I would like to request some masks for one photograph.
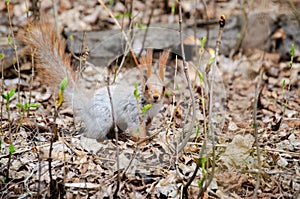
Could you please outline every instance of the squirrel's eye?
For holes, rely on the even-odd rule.
[[[163,86],[163,94],[165,91],[165,86]]]
[[[145,91],[148,91],[149,89],[147,83],[145,86]]]

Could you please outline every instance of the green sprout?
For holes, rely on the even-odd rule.
[[[135,87],[134,93],[133,93],[136,99],[139,100],[140,100],[140,94],[138,90],[138,83],[134,83],[134,87]]]
[[[11,36],[9,35],[7,37],[8,43],[10,46],[11,42]]]
[[[10,103],[9,103],[14,94],[15,94],[16,88],[13,88],[13,89],[5,94],[3,92],[2,96],[6,101],[6,108],[9,109],[9,107]]]
[[[15,152],[15,149],[13,144],[10,144],[9,147],[9,153],[11,154]]]
[[[131,17],[131,14],[129,13],[121,14],[123,13],[119,13],[115,15],[115,18],[118,19],[122,17]]]
[[[0,53],[0,59],[2,62],[5,58],[5,55],[2,53]]]
[[[196,137],[200,136],[199,135],[200,130],[200,126],[198,126],[200,125],[196,126]]]
[[[148,110],[152,107],[152,104],[146,104],[145,106],[141,108],[143,116],[144,115],[145,115]]]
[[[62,105],[64,98],[63,94],[68,83],[68,78],[66,77],[61,81],[60,85],[60,89],[58,95],[57,107],[60,107]]]
[[[170,96],[172,94],[170,90],[166,90],[165,93],[166,96]]]
[[[198,75],[200,83],[201,85],[203,82],[203,76],[201,72],[198,72]]]
[[[205,36],[204,36],[201,41],[201,49],[205,50],[204,49],[205,45],[207,41],[207,37]]]
[[[207,175],[207,172],[205,166],[207,161],[206,157],[202,157],[201,160],[201,164],[202,172],[203,176],[202,179],[205,179]],[[199,179],[198,182],[197,181],[199,187],[202,187],[203,184],[203,180]]]
[[[295,49],[294,44],[292,44],[290,50],[290,57],[291,55],[290,65],[292,68],[294,56],[294,47]]]
[[[147,25],[145,25],[140,23],[136,23],[136,28],[138,28],[143,30],[147,29]]]
[[[175,7],[176,9],[175,1],[171,6],[171,12],[173,16],[175,13]]]
[[[283,90],[285,88],[285,84],[286,84],[285,80],[283,80],[281,86]]]
[[[17,103],[16,106],[20,108],[22,108],[23,115],[25,115],[25,113],[26,113],[28,109],[33,108],[39,107],[41,104],[39,103],[24,103],[26,104]]]

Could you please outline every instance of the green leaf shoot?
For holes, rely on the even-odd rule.
[[[134,83],[135,90],[134,91],[134,95],[137,100],[141,99],[140,98],[140,94],[138,90],[138,83]]]
[[[60,85],[60,89],[58,95],[57,107],[60,107],[62,104],[64,100],[64,98],[63,94],[68,83],[68,78],[66,77],[61,81]]]
[[[203,82],[203,76],[201,72],[199,70],[198,75],[200,83],[201,85]]]
[[[285,87],[285,82],[286,84],[285,80],[285,78],[282,82],[281,86],[283,90]]]
[[[2,62],[5,58],[5,55],[2,53],[0,53],[0,59]]]
[[[152,104],[146,104],[145,106],[141,108],[142,112],[143,115],[147,113],[146,112],[152,107]]]
[[[204,36],[201,41],[201,49],[205,50],[204,49],[205,45],[207,41],[207,37],[205,36]]]
[[[203,181],[200,179],[199,178],[197,182],[198,186],[198,187],[202,187]]]
[[[290,50],[290,57],[291,55],[290,66],[292,66],[293,65],[294,53],[295,50],[293,49],[295,48],[294,45],[295,44],[292,44]]]
[[[60,85],[60,89],[63,91],[61,92],[64,92],[66,87],[68,83],[68,78],[66,77],[61,81]]]
[[[7,37],[8,43],[10,46],[11,42],[11,36],[9,35]]]
[[[196,137],[200,136],[199,135],[200,130],[200,126],[198,126],[200,125],[196,126]]]
[[[170,96],[171,95],[171,91],[167,89],[165,92],[165,94],[166,96]]]
[[[147,29],[147,26],[143,24],[137,23],[136,24],[136,28],[142,29],[143,30]]]
[[[207,161],[206,157],[202,157],[201,160],[202,172],[205,177],[206,175],[206,171],[205,166]]]
[[[17,88],[13,88],[9,93],[9,99],[11,99],[15,93],[16,89]]]
[[[175,13],[175,7],[176,9],[175,1],[171,6],[171,12],[173,16]]]
[[[292,44],[290,50],[290,54],[293,58],[294,56],[294,47],[295,49],[294,44]]]
[[[11,154],[15,152],[15,150],[14,145],[10,144],[9,147],[9,153]]]
[[[8,103],[10,100],[13,96],[15,94],[16,88],[13,88],[13,89],[6,93],[7,94],[2,93],[2,96]]]

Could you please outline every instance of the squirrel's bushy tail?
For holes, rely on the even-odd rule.
[[[35,60],[35,65],[43,82],[55,89],[59,89],[60,82],[66,77],[68,77],[68,90],[72,89],[75,85],[74,80],[75,74],[70,65],[70,56],[65,53],[66,44],[65,40],[58,35],[56,33],[54,25],[50,21],[42,20],[35,24],[29,26],[28,31],[19,38],[27,45],[31,47],[31,53],[33,53]]]

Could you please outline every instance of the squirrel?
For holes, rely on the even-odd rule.
[[[159,69],[159,74],[152,74],[152,61],[153,51],[148,49],[146,55],[141,58],[139,67],[146,66],[147,71],[145,81],[136,88],[134,86],[123,89],[116,89],[117,85],[110,85],[109,88],[111,93],[114,115],[112,113],[112,108],[107,86],[102,87],[93,91],[90,93],[80,86],[76,84],[76,72],[71,68],[70,56],[65,53],[66,41],[61,36],[57,35],[54,26],[51,22],[43,20],[35,24],[31,25],[21,39],[26,45],[30,46],[34,53],[35,65],[43,79],[44,82],[50,85],[53,89],[57,89],[61,81],[66,77],[68,78],[68,84],[64,92],[65,101],[73,105],[74,111],[85,125],[86,130],[83,135],[88,138],[98,139],[96,141],[103,141],[114,128],[114,120],[118,128],[124,131],[128,130],[133,137],[142,139],[146,137],[146,132],[151,125],[152,118],[159,113],[163,103],[165,89],[164,80],[166,63],[168,59],[169,53],[168,49],[162,52],[158,61]],[[150,103],[150,107],[145,113],[141,113],[141,108]],[[140,129],[144,121],[146,131]],[[136,97],[135,91],[137,90],[139,98]]]

